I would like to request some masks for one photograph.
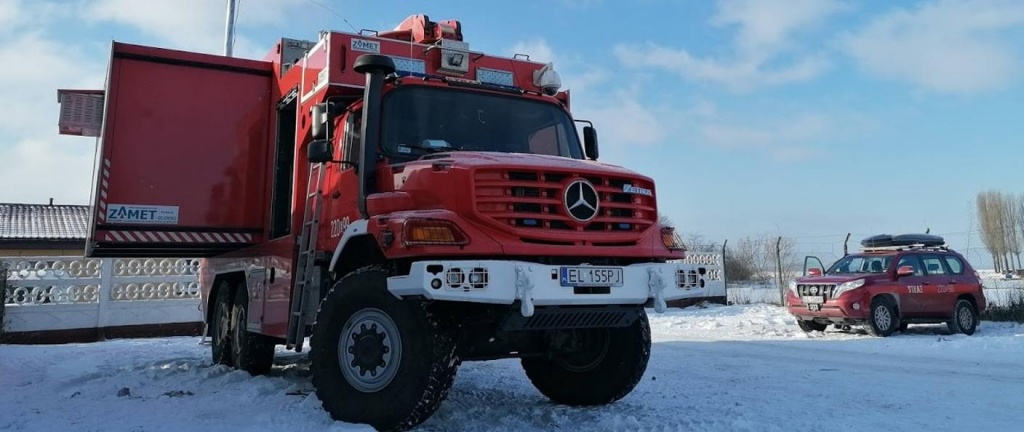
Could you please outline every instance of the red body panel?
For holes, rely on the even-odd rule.
[[[269,63],[227,58],[115,43],[109,72],[96,189],[90,256],[133,253],[164,256],[209,255],[228,247],[260,242],[265,212],[265,173],[252,167],[264,166],[268,141],[271,74]],[[166,206],[162,210],[150,206]]]

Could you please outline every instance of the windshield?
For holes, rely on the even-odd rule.
[[[877,256],[851,255],[843,258],[837,262],[828,270],[827,274],[832,275],[863,273],[883,273],[887,272],[891,264],[892,256]]]
[[[431,152],[457,150],[541,154],[583,159],[582,153],[571,117],[556,105],[517,97],[468,90],[420,86],[405,86],[386,94],[383,104],[382,144],[385,153],[392,158],[411,160]]]

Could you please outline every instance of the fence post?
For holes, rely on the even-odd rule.
[[[776,273],[777,289],[779,293],[780,297],[780,304],[785,305],[785,297],[784,284],[782,272],[781,253],[781,242],[782,238],[781,236],[777,238],[776,247]]]
[[[105,340],[105,327],[109,324],[108,308],[112,287],[112,280],[113,258],[100,258],[100,283],[98,288],[97,299],[98,303],[96,332],[97,340]]]
[[[722,276],[723,284],[725,292],[725,304],[728,305],[729,303],[729,290],[727,273],[726,258],[727,247],[728,239],[723,242],[722,251],[722,259],[721,263],[722,267]]]

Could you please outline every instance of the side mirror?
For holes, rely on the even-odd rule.
[[[821,270],[817,268],[812,268],[808,269],[808,275],[814,277],[821,276],[822,274]]]
[[[599,155],[597,133],[595,128],[591,126],[586,126],[583,128],[584,148],[587,158],[593,160],[597,160]]]
[[[897,276],[901,277],[906,276],[910,276],[914,275],[914,271],[913,267],[909,266],[902,266],[897,269]]]
[[[331,144],[328,140],[323,139],[320,139],[309,142],[307,149],[307,156],[309,163],[324,163],[332,161],[333,152]]]
[[[326,103],[320,103],[313,106],[311,110],[311,134],[314,139],[320,139],[327,138],[328,109]]]

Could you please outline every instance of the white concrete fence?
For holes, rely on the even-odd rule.
[[[36,334],[78,330],[159,327],[196,325],[204,320],[200,309],[199,260],[191,259],[103,258],[60,257],[0,258],[9,268],[7,287],[4,299],[6,310],[4,331],[8,338],[18,334]]]

